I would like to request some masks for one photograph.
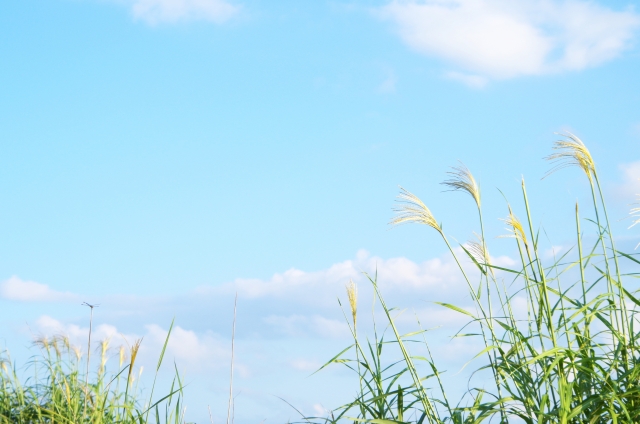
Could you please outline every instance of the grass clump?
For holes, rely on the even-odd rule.
[[[476,357],[484,357],[484,362],[473,374],[486,377],[480,386],[474,388],[472,379],[464,398],[456,405],[449,401],[441,373],[432,356],[421,325],[413,333],[401,334],[373,276],[368,276],[387,322],[388,337],[374,329],[373,335],[365,339],[357,333],[355,286],[347,288],[353,318],[348,320],[354,343],[327,363],[341,363],[356,372],[359,382],[359,390],[354,400],[333,411],[324,421],[333,423],[347,419],[357,422],[439,424],[443,423],[470,424],[485,422],[542,424],[549,423],[576,424],[640,423],[640,336],[637,317],[640,300],[629,282],[638,276],[638,256],[617,250],[594,160],[584,143],[573,134],[567,134],[553,145],[554,153],[546,158],[554,164],[549,174],[566,167],[576,167],[583,172],[589,185],[593,218],[586,220],[592,233],[585,238],[578,203],[575,208],[575,245],[559,257],[545,262],[540,253],[540,229],[535,227],[524,180],[521,185],[522,219],[507,202],[505,223],[513,242],[513,251],[518,259],[517,266],[511,268],[493,265],[485,236],[479,184],[464,165],[454,167],[444,185],[454,191],[461,191],[471,196],[476,207],[480,231],[475,241],[454,246],[426,204],[403,187],[398,197],[399,205],[391,224],[419,223],[434,229],[453,257],[467,286],[473,305],[471,310],[447,303],[438,304],[466,316],[473,331],[455,336],[477,338],[483,347]],[[382,358],[389,349],[397,355],[395,361]],[[525,299],[526,310],[515,305],[516,299]],[[633,208],[632,213],[637,225],[639,208]],[[348,352],[355,352],[355,358],[347,358]]]
[[[99,341],[100,362],[95,373],[90,374],[88,350],[85,361],[81,350],[71,344],[68,337],[56,336],[51,338],[41,337],[34,342],[41,353],[30,361],[26,370],[31,376],[24,380],[6,352],[0,359],[0,423],[5,424],[77,424],[84,423],[99,424],[184,423],[184,409],[182,405],[182,384],[177,373],[168,394],[152,403],[155,378],[149,399],[144,404],[138,386],[142,372],[142,366],[136,370],[135,365],[142,339],[137,340],[127,349],[120,347],[118,373],[111,373],[107,364],[110,353],[110,340]],[[162,362],[171,328],[157,364],[156,376]]]

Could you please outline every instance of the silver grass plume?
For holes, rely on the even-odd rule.
[[[468,193],[474,200],[479,208],[481,207],[480,189],[475,179],[467,167],[460,161],[460,165],[451,167],[452,171],[448,171],[447,174],[450,175],[450,179],[443,181],[442,184],[450,188],[452,191],[461,190]]]
[[[552,148],[558,152],[550,155],[545,158],[555,164],[552,169],[548,171],[545,177],[562,168],[573,166],[577,166],[583,170],[591,182],[592,177],[595,172],[595,164],[589,151],[582,141],[578,137],[571,133],[559,134],[565,138],[562,140],[558,140],[554,143]]]
[[[397,197],[397,201],[401,205],[394,209],[396,215],[390,222],[391,225],[398,225],[406,223],[417,223],[426,225],[433,228],[441,234],[443,234],[441,227],[436,221],[428,207],[416,196],[400,186],[401,193]]]

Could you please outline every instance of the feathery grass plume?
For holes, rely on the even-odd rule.
[[[467,241],[467,249],[475,261],[480,264],[484,265],[491,274],[495,275],[492,266],[491,268],[490,256],[486,244],[478,234],[473,234],[477,237],[477,241]]]
[[[390,222],[391,225],[398,225],[413,222],[426,225],[435,229],[441,234],[443,234],[441,227],[437,222],[429,209],[419,198],[402,187],[400,187],[401,192],[397,197],[397,201],[402,204],[400,207],[394,209],[396,215]]]
[[[79,362],[82,356],[82,353],[79,347],[77,346],[72,346],[72,348],[71,348],[75,356],[77,361]]]
[[[356,327],[357,317],[357,286],[351,279],[349,285],[347,285],[347,293],[350,306],[353,318],[354,328]]]
[[[47,337],[45,336],[39,336],[34,339],[34,345],[38,346],[42,348],[46,351],[50,350],[49,349],[49,341]]]
[[[57,357],[61,357],[61,352],[59,344],[60,342],[61,336],[54,336],[51,341],[50,345],[54,348]]]
[[[558,151],[544,158],[556,164],[547,173],[545,177],[562,168],[573,166],[579,166],[585,173],[591,182],[592,176],[595,171],[595,164],[589,151],[582,141],[578,137],[568,132],[564,134],[558,134],[566,138],[563,140],[558,140],[554,143],[552,148]]]
[[[136,340],[133,344],[130,349],[130,365],[129,367],[127,381],[130,381],[135,362],[138,353],[142,340],[142,338]]]
[[[124,346],[121,345],[119,351],[119,368],[122,368],[122,366],[125,360],[125,350]]]
[[[500,220],[505,222],[510,228],[506,228],[511,234],[500,236],[498,237],[513,237],[518,239],[522,241],[527,249],[528,249],[527,239],[525,233],[525,231],[521,223],[517,217],[513,213],[509,206],[509,213],[508,217]]]
[[[100,369],[101,374],[104,370],[108,359],[107,356],[107,352],[109,348],[110,342],[110,338],[105,338],[99,342],[101,354]]]
[[[67,352],[71,350],[71,345],[70,340],[68,336],[59,336],[59,339],[62,344]]]
[[[467,192],[474,200],[479,208],[481,207],[480,189],[475,179],[467,167],[460,161],[460,165],[451,167],[452,171],[448,171],[447,174],[451,176],[451,178],[440,183],[449,187],[452,191],[459,190]]]

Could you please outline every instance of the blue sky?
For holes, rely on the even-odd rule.
[[[350,381],[337,370],[305,379],[312,369],[348,343],[336,297],[343,296],[345,282],[378,267],[397,305],[424,310],[425,315],[455,331],[459,322],[422,301],[456,297],[457,278],[441,244],[423,227],[388,228],[398,184],[416,193],[429,205],[448,233],[463,242],[478,230],[471,203],[463,195],[441,192],[448,167],[462,160],[482,185],[488,233],[496,245],[494,253],[508,261],[511,246],[502,238],[506,205],[498,188],[519,208],[519,178],[526,178],[536,217],[550,235],[549,246],[570,245],[574,201],[588,201],[586,180],[573,168],[540,180],[550,166],[543,161],[559,131],[573,131],[586,142],[598,163],[621,244],[632,250],[640,237],[623,219],[640,188],[640,85],[639,14],[633,2],[454,0],[267,2],[255,0],[24,0],[5,3],[0,14],[0,192],[4,201],[0,213],[0,301],[4,345],[24,360],[33,333],[67,332],[82,340],[89,316],[81,301],[101,303],[95,319],[104,335],[145,336],[149,356],[174,315],[181,332],[172,352],[190,378],[192,420],[203,421],[209,403],[223,414],[233,293],[239,291],[239,397],[238,422],[278,421],[294,415],[271,394],[287,397],[305,412],[322,403],[327,409],[347,400]]]

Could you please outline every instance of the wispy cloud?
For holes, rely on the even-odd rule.
[[[348,338],[350,334],[347,324],[343,321],[327,318],[320,315],[307,316],[301,315],[293,315],[287,316],[271,315],[264,318],[264,322],[274,327],[276,331],[291,336],[299,337],[309,335],[314,335],[326,338]]]
[[[449,71],[445,73],[445,78],[461,82],[469,87],[478,89],[483,88],[488,84],[489,80],[488,78],[483,76],[477,75],[473,75],[455,71]]]
[[[622,172],[623,178],[624,180],[622,186],[623,191],[631,195],[635,195],[640,194],[640,161],[619,165]]]
[[[392,94],[396,93],[397,79],[395,73],[390,69],[386,69],[386,78],[378,85],[377,90],[379,93],[386,94]]]
[[[402,257],[386,259],[370,255],[366,250],[360,250],[354,259],[337,263],[324,270],[308,272],[293,268],[282,273],[274,274],[270,279],[236,279],[235,281],[215,286],[202,286],[195,290],[200,296],[212,296],[229,295],[237,291],[241,298],[255,299],[266,298],[288,301],[292,305],[314,305],[314,307],[336,307],[336,296],[344,294],[344,286],[350,279],[369,285],[363,273],[377,276],[380,287],[396,296],[413,292],[428,293],[432,295],[443,295],[464,287],[460,272],[450,255],[431,259],[418,263]]]
[[[304,358],[297,358],[299,359],[294,359],[289,362],[290,366],[295,369],[300,371],[309,372],[313,372],[319,369],[323,364],[319,361],[312,360]]]
[[[42,315],[35,321],[35,330],[40,334],[46,336],[52,336],[59,335],[68,337],[72,344],[81,345],[86,342],[90,328],[71,323],[65,323],[47,315]],[[126,336],[121,334],[115,326],[107,324],[101,324],[93,328],[92,337],[96,340],[101,340],[112,339],[115,337],[120,338],[122,342],[126,339],[132,341],[139,337],[132,334]]]
[[[622,182],[618,185],[616,194],[623,198],[625,198],[630,201],[640,194],[640,161],[635,161],[635,162],[620,164],[619,168],[622,174]]]
[[[167,356],[181,365],[181,369],[188,371],[200,371],[204,369],[219,368],[222,362],[227,363],[230,357],[229,346],[229,341],[212,332],[197,333],[175,325],[172,331],[167,347]],[[167,337],[168,330],[156,324],[145,325],[145,330],[142,334],[128,333],[122,333],[116,326],[108,324],[98,324],[92,330],[92,337],[93,341],[109,340],[113,347],[129,346],[137,339],[144,339],[141,348],[141,364],[153,364]],[[89,332],[88,326],[82,326],[72,323],[65,323],[44,314],[37,319],[32,330],[42,336],[66,336],[72,345],[83,346],[87,343]]]
[[[618,57],[630,44],[640,23],[640,16],[632,10],[615,11],[592,2],[576,0],[561,1],[555,0],[523,0],[516,2],[505,0],[395,0],[376,11],[381,16],[395,23],[400,36],[409,46],[422,53],[442,59],[457,68],[445,75],[449,78],[456,79],[475,87],[483,87],[485,79],[502,79],[528,75],[536,75],[579,70],[599,65]]]
[[[220,24],[227,21],[239,12],[240,7],[224,0],[113,0],[119,4],[125,5],[130,8],[133,17],[152,25],[163,23],[173,23],[189,21],[207,21]]]
[[[224,392],[206,392],[226,378],[229,368],[234,295],[238,291],[238,304],[235,365],[238,391],[243,390],[243,403],[248,402],[251,408],[259,408],[264,397],[283,387],[293,387],[303,373],[308,375],[350,343],[350,332],[335,297],[346,299],[345,285],[352,279],[359,284],[358,292],[361,306],[357,332],[363,337],[371,334],[373,324],[369,314],[374,314],[381,325],[387,320],[378,306],[372,307],[372,285],[362,273],[376,274],[388,306],[400,306],[408,308],[401,314],[396,309],[397,323],[402,332],[416,331],[418,318],[424,329],[443,326],[443,331],[428,333],[428,340],[437,342],[433,352],[447,362],[465,360],[483,347],[456,340],[449,342],[449,337],[469,321],[467,316],[431,303],[435,301],[451,302],[473,312],[465,283],[449,254],[416,263],[403,257],[385,259],[361,250],[352,258],[316,271],[291,269],[264,279],[239,279],[224,284],[206,286],[165,297],[156,295],[142,296],[106,295],[91,299],[101,306],[94,311],[92,340],[96,343],[100,340],[109,339],[114,350],[143,338],[138,364],[148,370],[153,370],[168,333],[167,320],[175,314],[176,320],[167,347],[165,362],[175,362],[180,372],[186,372],[202,392],[218,400],[225,397]],[[16,303],[16,310],[24,312],[28,326],[21,327],[22,335],[67,336],[72,344],[85,351],[89,330],[88,309],[77,304],[77,309],[63,317],[51,314],[43,315],[39,306],[36,316],[27,316],[32,312]],[[30,282],[41,292],[39,298],[55,298],[57,292],[44,284]],[[493,259],[496,264],[512,262],[507,256]],[[2,294],[6,299],[6,281],[2,286]],[[468,272],[473,273],[473,267],[467,260]],[[302,405],[310,411],[313,403]],[[56,310],[59,305],[43,305]],[[19,301],[20,296],[12,295],[11,299]]]
[[[178,295],[168,296],[126,296],[114,294],[93,297],[91,302],[100,304],[101,315],[108,313],[109,319],[125,322],[137,317],[148,316],[152,323],[161,318],[160,312],[170,310],[195,324],[200,320],[209,318],[211,309],[223,308],[226,312],[233,303],[233,297],[237,292],[241,303],[250,307],[252,319],[256,319],[263,324],[261,328],[270,329],[273,334],[308,335],[332,338],[345,336],[346,327],[342,323],[336,298],[345,298],[347,283],[352,280],[359,284],[361,297],[370,299],[373,294],[371,284],[366,277],[377,278],[377,284],[391,303],[398,302],[407,307],[425,306],[422,302],[426,299],[447,301],[466,292],[467,286],[457,265],[450,254],[418,262],[402,257],[385,259],[360,249],[354,258],[333,264],[327,268],[315,271],[305,271],[293,268],[266,279],[252,279],[242,278],[216,285],[203,285]],[[77,294],[59,292],[42,283],[22,280],[16,276],[0,284],[0,296],[6,300],[50,302],[78,301],[78,309],[83,298]],[[461,248],[455,248],[469,275],[474,275],[478,272],[476,267],[467,259]],[[513,260],[506,256],[492,258],[493,263],[505,266],[513,265]],[[243,320],[244,313],[238,317]]]
[[[61,292],[51,289],[48,285],[32,281],[26,281],[21,279],[16,276],[13,276],[0,284],[0,297],[8,300],[28,302],[60,302],[79,301],[79,296],[75,294],[67,292]]]

